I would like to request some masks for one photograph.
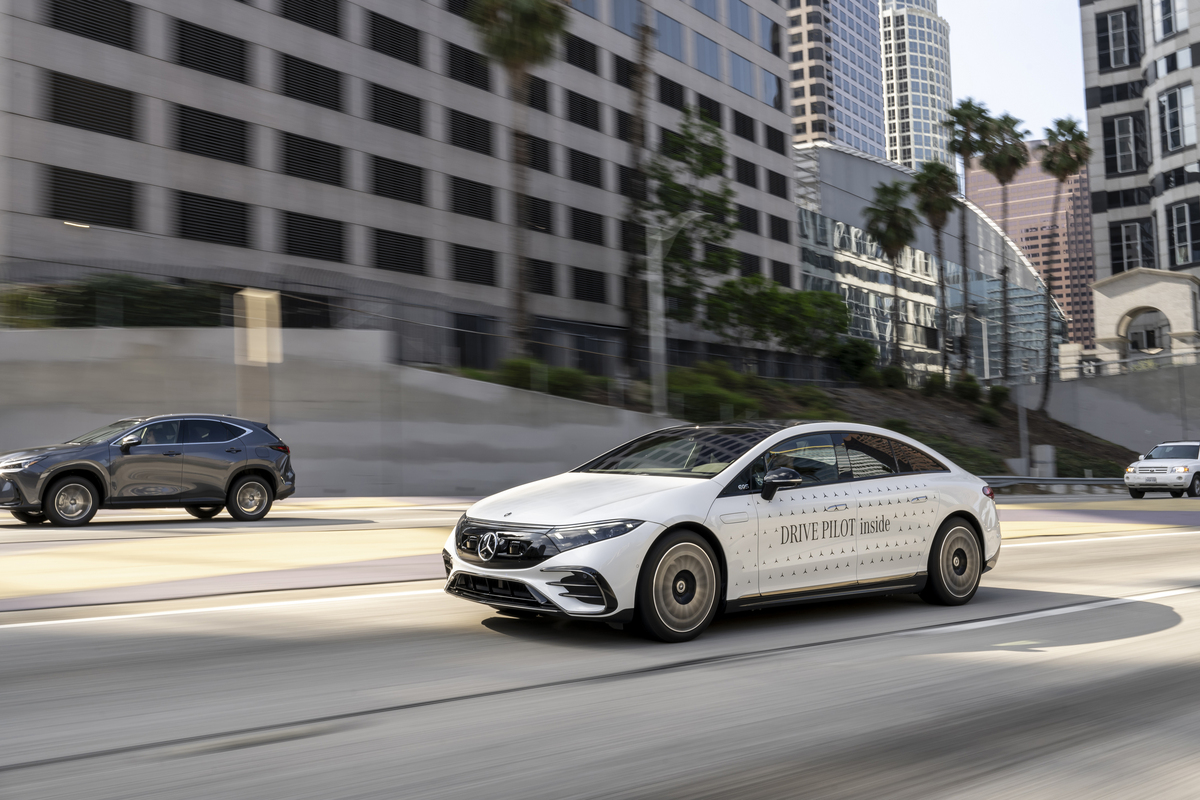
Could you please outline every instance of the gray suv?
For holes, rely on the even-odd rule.
[[[55,525],[76,526],[88,523],[99,508],[182,507],[201,520],[216,516],[224,507],[238,521],[255,521],[265,517],[274,502],[295,493],[295,478],[289,448],[265,424],[219,415],[185,414],[122,419],[62,444],[30,448],[0,455],[0,507],[24,522],[35,525],[47,519]]]

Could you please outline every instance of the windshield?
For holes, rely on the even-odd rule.
[[[579,472],[690,477],[706,479],[718,474],[768,435],[769,431],[729,427],[700,429],[694,428],[672,429],[649,434],[624,445],[579,468]]]
[[[131,418],[117,421],[89,432],[81,436],[70,439],[66,444],[95,444],[106,440],[129,428],[141,421],[141,418]]]
[[[1171,444],[1169,445],[1159,445],[1152,449],[1146,456],[1146,460],[1157,459],[1181,459],[1196,460],[1200,454],[1200,445],[1186,444]]]

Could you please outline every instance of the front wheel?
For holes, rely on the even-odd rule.
[[[190,515],[198,519],[205,520],[213,518],[222,510],[223,506],[207,506],[189,505],[184,508]]]
[[[236,480],[229,489],[226,508],[235,520],[246,522],[257,521],[266,516],[273,502],[273,493],[267,481],[256,475],[246,475]]]
[[[1130,496],[1134,499],[1141,499],[1145,497],[1145,492],[1141,490],[1130,488],[1129,491]]]
[[[84,525],[92,519],[98,509],[98,493],[94,485],[87,479],[73,476],[69,476],[54,482],[46,494],[42,506],[45,514],[53,525],[71,527]]]
[[[44,513],[40,512],[13,511],[12,514],[16,519],[26,524],[31,525],[40,524],[47,520]]]
[[[1185,490],[1171,490],[1170,493],[1173,498],[1181,498],[1184,494]]]
[[[979,540],[970,524],[958,517],[952,517],[943,523],[933,542],[929,557],[926,587],[919,594],[926,602],[939,605],[963,605],[970,601],[977,590],[982,573],[983,559]]]
[[[1195,475],[1186,492],[1189,497],[1195,497],[1200,496],[1200,475]]]
[[[636,613],[641,629],[652,638],[671,643],[688,641],[700,635],[709,625],[716,614],[720,598],[721,584],[716,557],[707,541],[693,531],[681,530],[663,537],[650,549],[642,568],[636,595]]]

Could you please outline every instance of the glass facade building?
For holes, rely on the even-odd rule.
[[[887,159],[916,170],[925,161],[940,161],[953,164],[952,157],[946,150],[947,130],[942,124],[953,99],[948,45],[949,25],[937,13],[936,0],[881,0],[883,82],[887,121]]]

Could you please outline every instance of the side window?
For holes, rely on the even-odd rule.
[[[170,445],[179,443],[179,436],[180,420],[175,420],[158,422],[145,426],[136,433],[139,437],[143,445]]]
[[[230,433],[231,429],[219,421],[190,419],[185,421],[184,443],[197,444],[218,443],[227,441],[235,437]]]
[[[791,438],[770,448],[767,453],[767,471],[782,467],[793,469],[803,477],[805,485],[827,484],[839,481],[839,466],[832,435],[827,433],[820,433]]]
[[[762,488],[766,462],[765,456],[759,456],[747,467],[722,491],[721,496],[741,495],[760,492]]]
[[[891,440],[893,450],[899,472],[903,473],[948,471],[947,467],[929,455],[908,444],[895,440]]]
[[[895,474],[897,470],[891,447],[891,440],[880,435],[865,433],[845,433],[840,436],[855,479],[874,478]]]

